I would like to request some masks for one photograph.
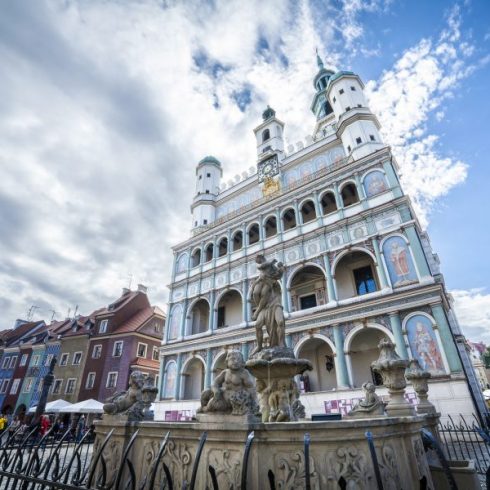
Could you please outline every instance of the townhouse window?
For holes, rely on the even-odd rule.
[[[48,354],[46,357],[44,364],[46,366],[50,366],[51,362],[53,358],[53,354]]]
[[[158,347],[154,346],[153,348],[152,355],[152,359],[156,361],[160,360],[159,359],[159,352]]]
[[[1,384],[0,387],[0,393],[4,394],[5,392],[6,394],[7,390],[9,383],[9,379],[3,379]]]
[[[14,395],[17,394],[17,393],[19,386],[21,380],[18,378],[16,379],[14,379],[10,390],[10,394]]]
[[[142,343],[138,343],[137,352],[137,357],[144,358],[146,358],[147,350],[147,344]]]
[[[102,349],[102,345],[100,344],[96,344],[98,345],[94,345],[92,353],[92,358],[97,359],[101,357]]]
[[[208,223],[207,219],[204,219],[203,222],[204,226],[205,225]]]
[[[113,350],[113,357],[119,357],[122,355],[123,347],[123,341],[117,341],[114,343]]]
[[[3,361],[2,365],[2,369],[8,369],[9,364],[10,360],[10,357],[6,357]]]
[[[375,292],[377,288],[373,273],[370,265],[363,267],[353,270],[354,280],[356,287],[357,294],[361,295],[373,292]]]
[[[44,379],[41,378],[37,386],[37,392],[40,393],[42,392],[43,385],[44,383]]]
[[[40,356],[38,355],[34,355],[32,359],[32,366],[38,366],[40,361]]]
[[[66,366],[68,363],[69,354],[68,353],[64,353],[61,355],[60,362],[60,366]]]
[[[108,324],[108,320],[106,319],[105,319],[101,321],[99,327],[99,334],[106,333]]]
[[[115,388],[117,383],[118,373],[119,372],[109,372],[107,378],[106,387],[109,388]]]
[[[23,354],[21,358],[20,365],[20,367],[25,366],[27,363],[28,358],[28,354]]]
[[[23,393],[30,393],[33,383],[34,378],[27,378],[24,385],[23,389]]]
[[[53,395],[54,394],[59,394],[61,391],[62,384],[63,380],[61,379],[56,379],[54,382],[52,390]]]
[[[10,361],[9,368],[11,369],[15,368],[18,357],[19,356],[12,356]]]
[[[209,179],[211,177],[211,173],[207,173],[206,177],[207,176]]]
[[[87,376],[85,388],[87,389],[91,389],[94,387],[96,374],[95,372],[89,372]]]
[[[351,109],[350,105],[349,107],[348,105],[346,108],[346,111],[350,111]]]
[[[67,380],[67,384],[65,390],[65,394],[73,394],[75,390],[76,380],[76,378],[70,378]]]
[[[80,365],[81,363],[82,356],[82,352],[75,352],[73,356],[73,359],[72,364],[75,365]]]

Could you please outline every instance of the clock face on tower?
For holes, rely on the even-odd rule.
[[[258,163],[258,174],[259,182],[263,182],[267,177],[273,177],[279,173],[279,168],[277,154],[268,159]]]

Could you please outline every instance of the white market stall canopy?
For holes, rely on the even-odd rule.
[[[51,402],[47,403],[44,411],[46,413],[57,413],[64,412],[67,407],[71,407],[73,405],[72,404],[62,399],[58,399]],[[28,413],[35,413],[37,406],[34,406],[29,409]]]
[[[71,405],[62,411],[65,413],[83,413],[88,414],[92,413],[99,414],[103,413],[103,403],[97,401],[93,399],[87,399],[89,400],[82,401]]]

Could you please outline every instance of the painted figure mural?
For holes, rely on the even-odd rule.
[[[178,305],[173,308],[170,320],[168,338],[169,340],[173,340],[178,338],[182,314],[182,308]]]
[[[170,361],[167,365],[165,379],[165,383],[164,398],[169,398],[174,397],[175,393],[175,389],[177,370],[176,364],[174,361]]]
[[[375,171],[367,174],[365,178],[363,183],[365,191],[367,197],[371,197],[378,194],[388,190],[388,187],[383,173],[379,171]]]
[[[431,320],[424,315],[415,315],[407,321],[406,328],[409,344],[414,358],[418,360],[422,368],[436,375],[441,374],[445,374],[445,369],[441,354]]]
[[[417,281],[417,276],[413,262],[407,244],[403,238],[399,236],[395,236],[387,239],[383,245],[383,251],[392,286],[397,287],[412,283]]]

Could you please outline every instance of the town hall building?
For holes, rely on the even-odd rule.
[[[269,106],[263,114],[263,121],[254,129],[257,145],[257,164],[232,182],[222,183],[222,163],[208,155],[196,167],[196,193],[192,203],[192,236],[175,247],[166,326],[160,353],[160,401],[156,403],[156,418],[174,420],[191,418],[199,404],[200,394],[225,366],[226,351],[240,348],[246,359],[256,344],[249,287],[257,274],[255,259],[259,253],[286,265],[281,285],[286,329],[286,341],[299,358],[311,360],[314,369],[298,380],[307,414],[346,412],[362,394],[361,386],[366,380],[381,385],[379,377],[371,370],[371,363],[379,357],[378,344],[382,338],[392,339],[401,358],[416,358],[431,375],[429,398],[444,415],[480,413],[486,411],[439,266],[439,262],[399,182],[398,167],[389,147],[381,141],[378,118],[368,108],[360,77],[352,72],[327,70],[318,57],[319,72],[314,79],[314,93],[311,108],[316,117],[315,128],[306,141],[285,149],[284,138],[285,124]],[[409,385],[407,397],[415,403],[415,395]],[[379,385],[378,394],[386,394],[385,388]]]

